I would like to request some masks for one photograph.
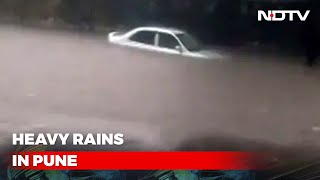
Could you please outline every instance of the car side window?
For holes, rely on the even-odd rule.
[[[159,33],[159,47],[174,49],[177,48],[175,47],[180,45],[176,38],[169,34],[163,33]]]
[[[137,42],[138,42],[150,45],[154,45],[154,43],[155,33],[150,31],[140,31],[136,33],[130,37],[130,40]]]

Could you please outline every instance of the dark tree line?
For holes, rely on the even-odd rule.
[[[231,43],[235,44],[242,42],[257,40],[264,42],[286,42],[291,44],[297,41],[293,37],[297,36],[299,23],[285,23],[277,24],[257,22],[257,9],[265,8],[266,10],[281,6],[289,6],[289,8],[298,8],[302,5],[298,3],[285,4],[285,0],[281,1],[283,4],[274,4],[270,1],[228,0],[0,0],[0,15],[5,16],[16,17],[22,22],[29,19],[37,19],[41,20],[52,19],[74,25],[81,28],[85,27],[89,30],[93,30],[98,26],[112,27],[121,26],[131,27],[145,25],[159,25],[172,26],[185,29],[192,32],[201,39],[208,42]]]
[[[235,23],[237,19],[240,8],[240,0],[151,0],[0,0],[0,15],[5,16],[12,16],[20,19],[22,22],[28,19],[37,19],[44,20],[50,18],[58,19],[64,22],[72,24],[80,27],[84,26],[89,27],[90,30],[94,30],[96,25],[100,25],[113,27],[118,25],[133,26],[150,24],[174,26],[182,27],[198,33],[200,36],[204,32],[209,32],[214,31],[218,37],[225,32],[231,34],[241,29]]]

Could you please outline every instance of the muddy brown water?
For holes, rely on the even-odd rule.
[[[199,142],[197,137],[226,137],[230,140],[211,140],[217,143],[233,143],[231,140],[245,139],[262,144],[271,143],[282,145],[290,145],[319,144],[319,133],[316,129],[320,124],[320,69],[309,69],[302,66],[300,57],[284,57],[244,54],[240,55],[235,53],[225,60],[199,60],[126,49],[108,44],[104,36],[86,36],[75,33],[69,33],[20,28],[0,25],[0,144],[5,145],[13,132],[124,132],[127,138],[144,146],[150,146],[156,149],[171,149],[186,142],[190,144]]]

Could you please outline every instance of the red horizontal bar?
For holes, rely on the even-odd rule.
[[[261,169],[260,161],[262,156],[258,153],[240,152],[24,152],[22,153],[16,153],[12,155],[21,155],[24,157],[29,156],[29,165],[21,167],[14,167],[12,168],[35,170],[246,170]],[[77,155],[77,166],[72,167],[68,166],[60,166],[62,165],[48,167],[44,163],[40,163],[35,166],[34,167],[33,162],[35,155],[39,155],[43,157],[46,155],[52,155],[61,157],[64,155]]]

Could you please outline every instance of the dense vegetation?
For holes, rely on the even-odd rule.
[[[201,35],[204,32],[215,31],[215,33],[228,33],[230,36],[232,29],[237,33],[240,29],[237,25],[236,21],[241,8],[239,2],[232,0],[203,0],[201,1],[195,0],[110,0],[0,0],[0,15],[4,17],[14,17],[21,22],[31,19],[42,20],[46,20],[50,19],[56,21],[60,21],[79,26],[88,26],[92,31],[98,25],[108,26],[113,27],[119,25],[134,26],[144,24],[158,24],[182,27],[197,32]]]
[[[92,30],[99,26],[112,28],[120,25],[128,27],[150,24],[164,25],[178,27],[185,29],[193,33],[204,41],[211,42],[219,42],[236,44],[239,42],[246,42],[250,40],[287,42],[289,45],[298,40],[291,37],[298,37],[299,29],[297,24],[288,24],[284,23],[280,24],[266,24],[257,22],[257,8],[273,8],[280,5],[269,2],[238,0],[139,0],[0,0],[0,17],[14,18],[21,23],[31,20],[50,21],[53,25],[58,22]],[[291,6],[301,7],[299,3]]]

